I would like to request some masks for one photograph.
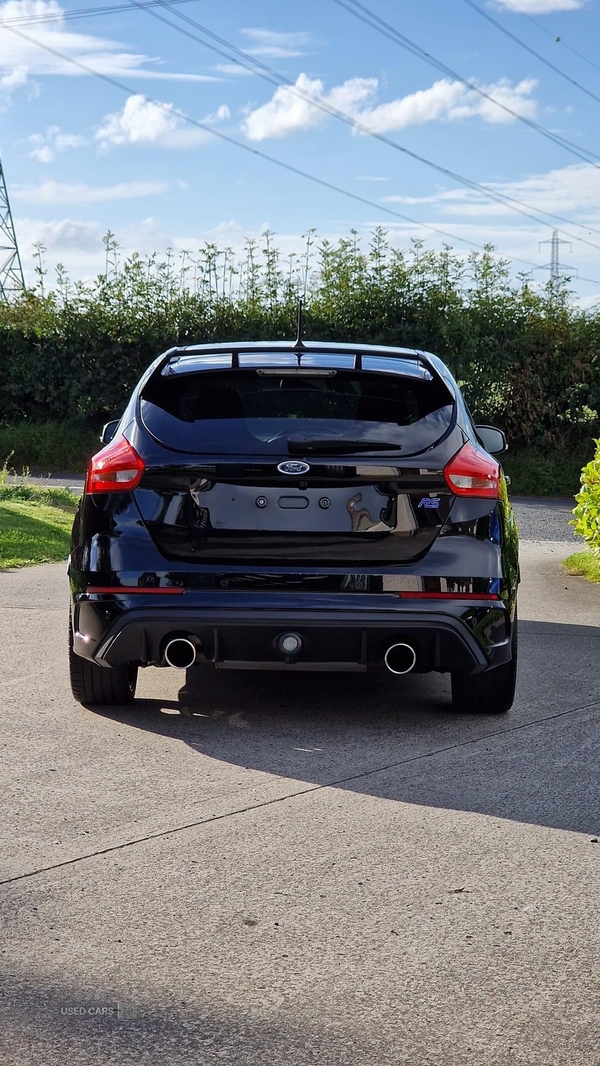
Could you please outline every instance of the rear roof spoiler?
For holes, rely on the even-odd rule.
[[[231,357],[229,368],[237,370],[240,366],[240,356],[275,356],[288,355],[293,356],[298,367],[302,367],[302,361],[309,357],[322,356],[324,366],[327,355],[336,356],[352,356],[355,360],[353,366],[343,367],[347,369],[363,370],[363,357],[395,359],[418,364],[431,375],[446,377],[441,371],[443,364],[433,355],[422,350],[360,344],[344,344],[337,342],[305,342],[301,351],[291,343],[285,342],[264,342],[232,343],[196,346],[174,347],[165,352],[155,363],[152,372],[161,372],[170,364],[175,364],[187,358],[193,358],[195,362],[206,358],[207,364],[219,357]],[[223,369],[227,369],[226,364],[221,364]],[[305,361],[304,366],[311,365]]]

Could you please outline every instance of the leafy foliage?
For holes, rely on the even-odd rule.
[[[583,468],[581,476],[581,490],[576,496],[576,506],[573,511],[574,517],[573,523],[576,535],[582,536],[595,557],[600,558],[600,439],[595,439],[596,451],[594,458]]]
[[[0,423],[76,422],[85,431],[121,413],[139,375],[153,357],[173,344],[294,337],[298,295],[306,295],[306,335],[313,338],[421,347],[439,353],[459,379],[475,417],[503,426],[514,445],[554,453],[579,447],[600,431],[600,312],[574,308],[564,281],[550,283],[539,292],[524,277],[512,282],[506,265],[490,249],[465,258],[448,248],[434,253],[415,241],[407,251],[390,246],[385,231],[377,229],[365,251],[354,233],[334,244],[307,233],[304,253],[283,260],[267,232],[261,246],[250,240],[240,262],[231,251],[207,243],[195,258],[188,250],[165,258],[133,256],[118,267],[118,248],[112,234],[106,234],[106,272],[91,282],[73,284],[59,267],[54,290],[47,289],[40,248],[37,287],[0,310]]]
[[[506,474],[510,476],[510,495],[562,497],[575,495],[579,486],[582,467],[592,453],[593,446],[590,439],[590,445],[568,449],[563,447],[544,454],[532,448],[521,447],[516,448],[510,447],[508,453],[502,456],[501,462]]]
[[[84,472],[90,456],[100,448],[99,433],[79,421],[74,423],[45,421],[38,422],[27,420],[0,425],[0,460],[4,460],[7,470],[21,473],[28,468],[34,473],[44,476],[50,474]]]

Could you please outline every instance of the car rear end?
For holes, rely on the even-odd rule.
[[[474,676],[511,661],[517,572],[516,532],[500,466],[479,444],[457,386],[443,364],[433,356],[411,351],[313,344],[299,347],[254,345],[174,350],[153,365],[137,387],[112,441],[93,458],[74,529],[70,569],[73,654],[102,669],[211,663],[219,669],[360,672],[385,664],[393,673],[439,671]]]

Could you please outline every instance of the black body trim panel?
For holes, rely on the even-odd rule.
[[[401,605],[376,609],[372,604],[361,609],[299,607],[297,603],[270,607],[164,606],[124,606],[107,627],[106,600],[82,598],[76,604],[74,618],[74,644],[76,653],[108,667],[127,662],[159,665],[162,661],[165,642],[174,635],[192,635],[202,642],[203,658],[217,662],[246,662],[260,668],[267,662],[285,664],[285,656],[277,650],[277,637],[288,630],[301,634],[304,649],[295,662],[330,664],[354,663],[366,666],[382,664],[384,652],[391,643],[404,640],[414,644],[417,654],[416,672],[457,670],[473,674],[510,660],[510,615],[501,603],[480,604],[446,601],[443,609],[434,600],[417,608]]]

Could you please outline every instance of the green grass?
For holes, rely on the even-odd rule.
[[[583,576],[589,581],[596,583],[600,583],[600,560],[589,551],[581,551],[573,554],[563,561],[564,566],[570,575]]]
[[[70,536],[74,513],[78,502],[77,498],[64,489],[38,489],[27,486],[8,486],[0,481],[0,570],[31,565],[39,563],[66,560],[69,552]]]

